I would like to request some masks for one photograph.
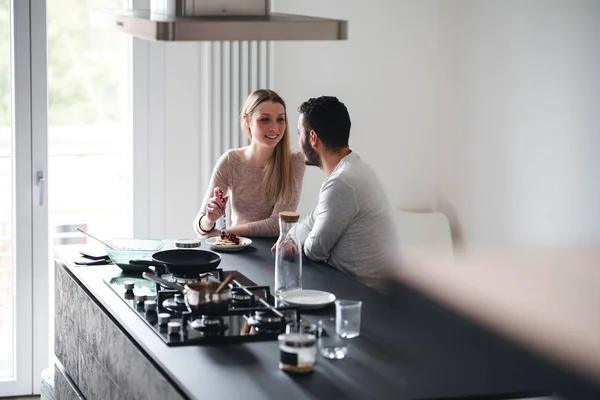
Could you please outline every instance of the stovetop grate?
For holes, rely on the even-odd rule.
[[[140,277],[125,277],[121,276],[104,279],[110,288],[169,346],[200,345],[216,345],[271,340],[276,340],[279,333],[284,332],[286,324],[300,318],[298,310],[294,307],[276,303],[276,299],[271,295],[269,286],[259,286],[238,271],[224,271],[219,269],[211,273],[212,278],[220,281],[232,273],[237,274],[229,286],[236,292],[241,301],[232,301],[226,314],[218,317],[220,320],[218,329],[212,320],[190,313],[182,302],[183,298],[181,291],[164,288],[160,285]],[[267,312],[276,319],[280,319],[279,323],[262,324],[254,317],[257,312]],[[133,281],[133,290],[125,290],[127,280],[130,287]],[[180,308],[169,307],[179,302]],[[249,297],[250,301],[243,302]]]

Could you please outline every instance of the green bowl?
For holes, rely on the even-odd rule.
[[[152,259],[152,255],[164,247],[165,243],[163,240],[145,239],[126,239],[114,239],[109,243],[112,249],[105,247],[105,250],[111,261],[125,272],[129,272],[140,273],[146,270],[149,266],[129,264],[129,261],[133,259],[143,259],[150,260]]]

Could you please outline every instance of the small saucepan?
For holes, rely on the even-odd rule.
[[[179,274],[185,276],[192,276],[215,270],[221,262],[221,257],[218,253],[208,250],[172,249],[157,252],[152,255],[152,260],[131,260],[129,264],[153,266],[157,267],[157,272],[161,269],[165,269],[165,273]]]
[[[231,290],[227,283],[234,277],[230,274],[223,285],[219,282],[211,282],[201,281],[188,284],[184,286],[166,280],[159,277],[152,273],[145,272],[141,275],[146,279],[151,280],[169,288],[182,291],[184,295],[185,303],[189,311],[197,315],[218,316],[227,312],[229,303],[231,299]],[[216,290],[221,286],[223,286],[220,292]]]

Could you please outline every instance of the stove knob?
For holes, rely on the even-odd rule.
[[[135,297],[135,301],[138,303],[143,303],[146,299],[147,298],[146,295],[142,294],[136,294]]]
[[[144,307],[145,311],[155,311],[156,309],[156,301],[154,300],[145,300],[144,303]]]
[[[134,287],[134,281],[129,280],[125,280],[123,284],[124,287],[126,292],[130,292],[133,291]]]
[[[171,315],[168,313],[159,313],[158,316],[158,321],[159,325],[167,325],[167,323],[169,323]]]
[[[169,321],[167,325],[168,329],[168,334],[179,334],[181,330],[181,323],[179,322],[171,321],[170,323]]]

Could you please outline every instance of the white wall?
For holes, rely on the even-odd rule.
[[[202,173],[202,154],[201,149],[202,141],[200,125],[200,94],[205,88],[201,87],[200,64],[201,46],[196,43],[171,43],[166,48],[166,78],[165,82],[166,94],[165,120],[166,124],[165,158],[167,162],[165,166],[165,208],[167,217],[164,222],[166,237],[193,237],[192,222],[198,210],[206,189]]]
[[[134,125],[136,145],[137,150],[134,157],[136,188],[134,197],[136,229],[134,233],[136,237],[166,238],[193,237],[192,222],[205,190],[202,171],[202,139],[200,133],[200,100],[202,91],[201,82],[200,58],[202,51],[200,43],[160,43],[143,41],[141,45],[133,48],[140,53],[134,55],[134,81],[143,97],[134,103]]]
[[[348,106],[353,122],[350,146],[377,170],[393,203],[400,208],[438,208],[451,218],[456,239],[470,246],[478,243],[551,245],[600,238],[600,133],[600,45],[600,2],[593,0],[511,0],[488,2],[473,0],[379,0],[375,1],[343,0],[273,0],[275,11],[349,19],[349,40],[333,42],[275,42],[274,47],[274,87],[286,100],[294,133],[298,104],[315,95],[336,95]],[[157,190],[148,218],[155,222],[152,236],[191,236],[190,223],[203,194],[198,150],[201,146],[199,113],[201,52],[199,43],[151,44],[149,83],[149,131],[154,132],[154,152],[148,155]],[[324,174],[318,169],[308,168],[300,208],[303,215],[314,205]]]
[[[455,231],[467,246],[482,244],[553,246],[578,244],[600,239],[600,112],[600,2],[592,0],[546,0],[481,2],[476,0],[440,1],[440,58],[438,126],[439,138],[439,203],[442,210],[453,219]]]
[[[297,107],[308,98],[324,95],[335,95],[348,107],[352,121],[350,145],[362,158],[372,165],[385,183],[388,194],[395,205],[407,208],[432,208],[434,199],[435,175],[435,79],[437,48],[437,1],[429,0],[408,1],[394,0],[361,1],[337,0],[305,0],[301,1],[278,0],[271,2],[276,11],[349,20],[349,40],[326,42],[275,42],[274,79],[273,88],[287,101],[292,132],[296,133]],[[306,214],[316,203],[319,188],[325,176],[318,168],[307,168],[299,212]],[[293,134],[293,141],[297,148],[297,135]]]
[[[177,238],[195,235],[192,224],[206,190],[214,164],[223,152],[247,141],[239,126],[239,109],[248,94],[259,87],[268,87],[270,77],[268,65],[271,52],[267,42],[199,43],[167,43],[145,42],[134,45],[134,78],[137,89],[134,113],[136,145],[135,164],[137,190],[135,198],[136,226],[136,236]]]
[[[331,16],[350,19],[350,40],[333,42],[275,42],[273,66],[275,73],[273,88],[283,96],[288,105],[293,143],[297,147],[296,122],[298,105],[310,97],[328,94],[337,95],[349,108],[353,122],[350,146],[375,168],[387,185],[388,194],[395,204],[408,208],[432,208],[434,199],[435,168],[433,164],[435,155],[435,81],[431,78],[435,70],[437,5],[435,0],[415,1],[380,0],[378,5],[361,1],[273,1],[275,11],[304,13],[316,16]],[[200,67],[201,45],[196,43],[149,43],[149,58],[152,64],[148,73],[148,130],[153,141],[148,155],[150,187],[140,196],[152,195],[149,210],[139,217],[149,221],[140,231],[146,236],[178,237],[192,234],[190,222],[196,212],[205,190],[202,175],[199,111],[202,91]],[[307,171],[300,208],[304,215],[314,206],[324,175],[320,170],[312,168]],[[397,160],[391,165],[389,159]]]

